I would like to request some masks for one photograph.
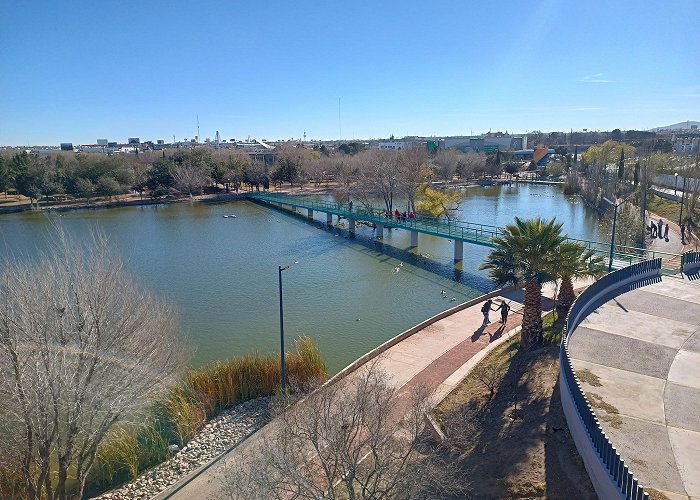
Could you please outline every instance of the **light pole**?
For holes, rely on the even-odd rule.
[[[680,203],[679,228],[682,224],[682,216],[683,210],[684,196],[686,185],[686,178],[684,175],[683,181],[683,185]]]
[[[281,390],[283,395],[286,395],[286,373],[285,360],[284,337],[283,305],[282,278],[282,271],[289,269],[293,265],[298,263],[298,260],[293,263],[283,267],[278,265],[279,300],[280,318],[280,350],[281,372]]]
[[[603,199],[614,207],[614,215],[613,222],[611,239],[610,248],[609,261],[608,272],[612,271],[612,265],[614,253],[614,249],[616,228],[616,222],[618,207],[625,203],[628,199],[633,193],[632,193],[618,203],[615,203],[604,196]]]
[[[675,178],[674,187],[674,195],[677,195],[677,188],[678,172],[675,172],[674,174]]]

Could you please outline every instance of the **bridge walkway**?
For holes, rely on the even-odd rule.
[[[374,224],[377,238],[382,238],[384,228],[400,228],[411,232],[411,247],[418,247],[418,233],[450,239],[454,242],[454,259],[456,263],[463,259],[463,244],[467,243],[488,247],[494,247],[493,239],[502,235],[502,227],[455,219],[442,219],[422,216],[418,215],[414,218],[393,216],[382,209],[363,205],[342,203],[309,197],[267,192],[253,192],[245,194],[246,198],[256,201],[290,208],[294,211],[305,208],[309,217],[318,212],[326,213],[328,226],[332,224],[332,217],[345,218],[349,221],[349,231],[355,233],[355,221],[361,221]],[[617,245],[614,252],[612,268],[618,269],[652,258],[662,258],[664,270],[669,274],[680,273],[680,254],[662,252],[626,246]],[[601,255],[609,256],[611,243],[568,238]]]

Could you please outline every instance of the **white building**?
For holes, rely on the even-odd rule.
[[[700,149],[700,136],[692,135],[675,135],[672,139],[673,151],[678,154],[692,154],[697,153]]]

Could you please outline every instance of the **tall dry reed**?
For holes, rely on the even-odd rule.
[[[168,447],[169,442],[183,446],[203,428],[207,421],[222,411],[239,403],[260,397],[274,395],[280,391],[280,364],[277,354],[263,355],[252,353],[191,370],[183,378],[180,384],[171,390],[153,405],[151,421],[147,424],[139,427],[123,427],[115,430],[98,451],[95,465],[90,478],[91,491],[108,489],[135,477],[145,469],[165,460],[169,456]],[[327,379],[326,367],[319,349],[310,337],[300,337],[295,342],[295,351],[286,353],[285,360],[288,386],[294,390],[307,391]]]

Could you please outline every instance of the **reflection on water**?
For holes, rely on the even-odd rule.
[[[357,236],[351,238],[343,228],[324,229],[325,215],[317,213],[314,221],[247,202],[221,204],[180,204],[50,213],[0,214],[0,256],[34,253],[45,247],[51,224],[58,223],[71,235],[84,239],[92,227],[100,227],[131,270],[144,284],[181,307],[183,330],[197,348],[193,361],[194,365],[252,350],[268,352],[279,348],[277,266],[300,261],[284,273],[285,331],[289,338],[302,334],[312,335],[321,347],[333,373],[365,352],[415,324],[455,304],[449,300],[465,301],[493,288],[486,275],[476,270],[489,249],[465,244],[463,270],[454,270],[451,241],[420,234],[418,253],[409,252],[410,234],[402,230],[385,231],[384,242],[375,242],[371,227],[358,226]],[[459,218],[488,224],[505,225],[515,216],[557,216],[572,237],[596,239],[596,217],[575,199],[564,198],[557,187],[522,185],[508,187],[466,188]],[[237,218],[222,218],[233,213]],[[393,270],[403,261],[398,273]],[[447,299],[439,291],[447,290]]]

